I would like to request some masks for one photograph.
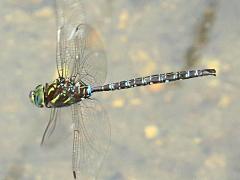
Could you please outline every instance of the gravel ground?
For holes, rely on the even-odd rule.
[[[239,76],[240,60],[240,35],[240,0],[198,0],[192,1],[182,0],[91,0],[86,9],[89,19],[89,23],[99,31],[103,40],[108,58],[108,72],[107,83],[156,73],[201,68],[216,68],[218,77],[211,77],[195,79],[168,84],[144,87],[108,93],[102,93],[95,96],[101,101],[108,113],[112,133],[111,137],[112,141],[111,149],[102,169],[100,179],[109,180],[206,180],[240,180],[240,149],[239,130],[240,124],[239,115],[240,81]],[[40,148],[41,137],[49,117],[48,110],[35,108],[29,101],[28,97],[29,91],[39,83],[51,82],[56,74],[55,57],[55,18],[53,2],[45,0],[26,0],[22,1],[2,0],[0,4],[0,63],[1,84],[0,89],[1,96],[0,109],[0,179],[9,180],[63,180],[72,179],[71,164],[71,139],[67,142],[70,146],[59,145],[54,148]]]

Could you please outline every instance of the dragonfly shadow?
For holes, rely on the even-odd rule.
[[[189,48],[187,50],[185,54],[185,66],[183,69],[187,68],[191,68],[195,66],[200,59],[201,59],[202,53],[201,51],[208,45],[211,31],[213,27],[216,20],[216,18],[218,3],[216,0],[211,0],[205,9],[199,22],[196,26],[195,35],[193,38],[193,42]]]

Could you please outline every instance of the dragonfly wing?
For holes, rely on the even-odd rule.
[[[93,100],[86,101],[82,101],[81,103],[73,105],[72,109],[73,123],[74,127],[73,150],[72,164],[73,172],[75,179],[93,179],[97,178],[100,169],[103,161],[108,150],[110,145],[110,135],[111,137],[110,125],[107,117],[101,105],[97,101]]]
[[[74,56],[72,56],[71,50],[73,46],[73,44],[72,46],[73,41],[69,41],[69,38],[74,29],[76,28],[79,23],[84,23],[85,21],[85,15],[82,0],[56,0],[56,13],[57,35],[56,40],[57,38],[56,57],[56,62],[58,73],[59,76],[63,77],[67,77],[68,65],[72,59],[73,60],[74,60]]]
[[[84,3],[80,0],[56,0],[57,34],[57,53],[56,61],[58,72],[58,76],[63,77],[70,77],[74,76],[78,79],[90,85],[102,85],[106,79],[107,65],[106,55],[100,36],[95,29],[85,23],[85,18]]]
[[[43,145],[46,139],[50,137],[55,129],[57,120],[58,114],[59,109],[55,108],[53,108],[52,110],[51,108],[50,118],[43,134],[41,142],[41,145]]]
[[[92,27],[90,25],[84,24],[79,24],[75,29],[75,30],[72,34],[69,41],[73,41],[74,46],[71,51],[72,55],[71,56],[75,58],[69,66],[69,75],[77,77],[77,80],[80,80],[89,85],[101,85],[105,82],[107,70],[107,59],[103,44],[100,37],[99,33]]]
[[[63,108],[65,109],[59,108],[53,108],[51,109],[50,118],[43,134],[41,142],[41,145],[48,148],[53,147],[61,143],[71,137],[72,131],[71,123],[71,119],[70,114],[64,111],[69,111],[69,108]]]

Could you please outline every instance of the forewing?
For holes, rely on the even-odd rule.
[[[74,45],[74,47],[70,49],[72,49],[72,57],[75,57],[74,61],[71,61],[71,63],[69,63],[69,76],[73,76],[77,78],[77,80],[80,80],[89,85],[102,85],[105,81],[107,73],[107,59],[103,44],[100,37],[99,33],[92,27],[90,25],[84,24],[79,24],[76,28],[74,32],[72,34],[68,42],[72,41],[75,43],[70,43]]]
[[[89,100],[85,101],[84,100],[79,104],[75,104],[72,109],[73,122],[74,126],[73,150],[72,165],[73,169],[73,173],[76,179],[93,179],[97,178],[100,169],[110,145],[110,135],[111,137],[110,125],[107,117],[101,105],[97,101],[93,100]]]
[[[85,14],[83,5],[82,0],[56,0],[56,14],[57,34],[56,61],[58,71],[58,75],[62,77],[66,77],[68,69],[67,65],[69,61],[74,60],[74,57],[72,57],[72,51],[71,47],[73,47],[72,43],[74,42],[68,40],[70,36],[73,31],[77,26],[79,24],[85,23]]]
[[[97,31],[85,22],[85,15],[83,2],[79,0],[56,0],[57,32],[57,55],[56,62],[58,71],[58,75],[62,77],[71,77],[73,76],[89,85],[99,85],[103,83],[106,79],[107,67],[107,60],[103,45],[100,36]]]
[[[47,147],[52,147],[58,145],[61,141],[61,143],[71,137],[72,131],[72,126],[71,128],[72,123],[71,118],[69,114],[71,114],[69,110],[71,109],[69,108],[52,108],[51,111],[49,120],[42,137],[41,144],[42,146]],[[64,112],[67,111],[69,112]]]
[[[53,108],[52,110],[51,108],[50,118],[43,134],[41,142],[41,145],[43,145],[46,139],[48,139],[52,134],[56,127],[56,125],[58,114],[59,109]]]

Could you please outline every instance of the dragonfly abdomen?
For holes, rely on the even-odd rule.
[[[118,82],[114,83],[107,84],[102,86],[97,86],[92,88],[92,92],[109,91],[124,89],[131,88],[139,86],[144,86],[159,83],[164,83],[174,81],[187,79],[194,78],[198,77],[211,75],[215,76],[217,74],[216,73],[215,69],[205,69],[201,70],[197,70],[183,71],[167,73],[159,74],[137,78],[132,79]]]

